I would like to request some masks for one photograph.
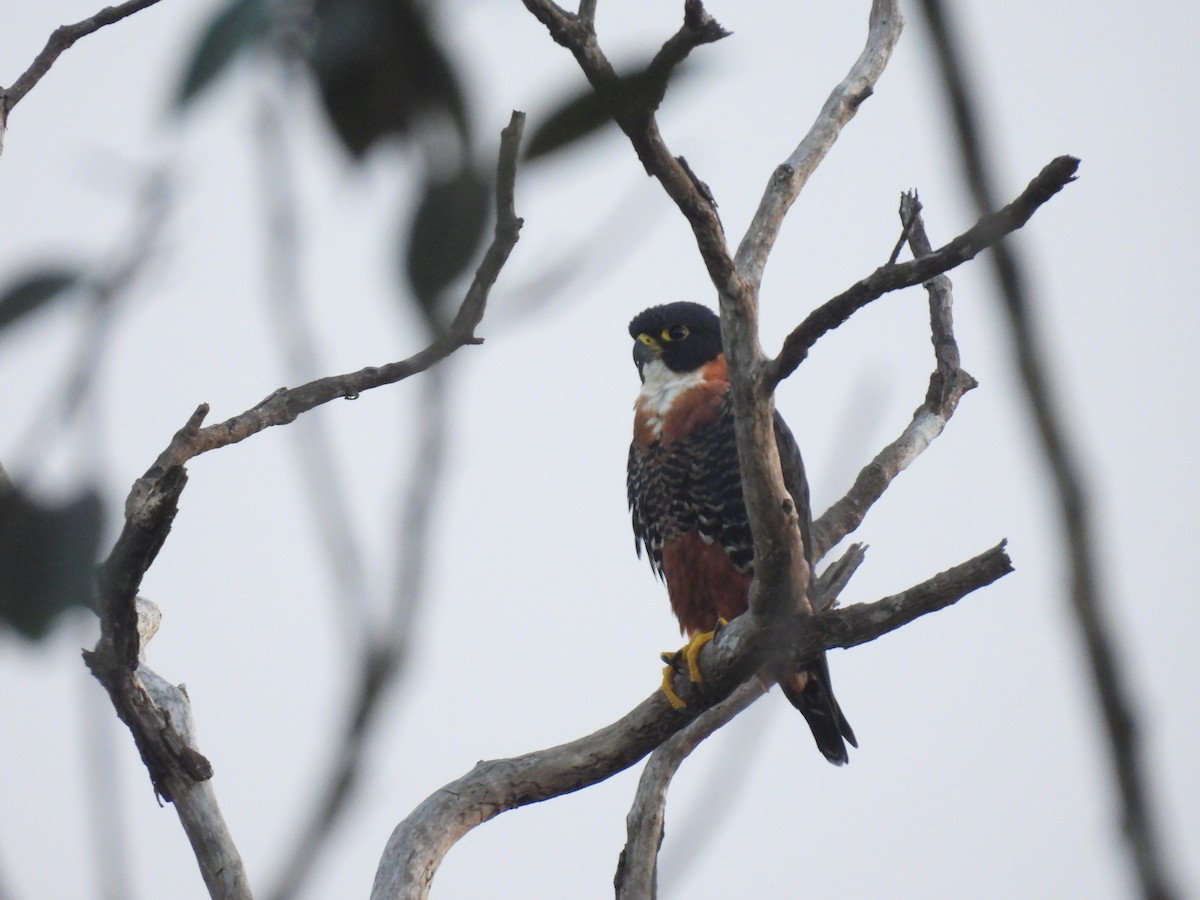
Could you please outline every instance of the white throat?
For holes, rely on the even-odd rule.
[[[644,365],[642,370],[643,380],[636,407],[646,416],[645,423],[650,429],[655,439],[661,438],[664,418],[678,397],[692,388],[704,383],[704,375],[702,369],[684,373],[678,373],[671,370],[660,360],[651,360]]]

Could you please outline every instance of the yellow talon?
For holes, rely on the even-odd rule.
[[[703,647],[713,640],[719,630],[729,624],[725,619],[719,618],[716,627],[710,631],[696,633],[684,649],[685,657],[688,663],[689,676],[692,683],[702,683],[704,679],[698,663],[698,656]]]
[[[661,689],[672,708],[676,710],[682,709],[686,706],[686,702],[674,691],[672,682],[674,673],[674,667],[669,663],[663,668],[663,677]]]
[[[698,663],[698,656],[704,645],[712,641],[721,628],[725,627],[728,623],[725,619],[719,618],[715,628],[711,631],[696,633],[686,645],[678,651],[661,653],[661,658],[665,664],[661,688],[672,708],[678,710],[686,707],[686,702],[678,696],[673,687],[673,677],[675,673],[675,666],[682,655],[687,661],[690,681],[695,684],[702,683],[704,679]]]

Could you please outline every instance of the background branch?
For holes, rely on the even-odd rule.
[[[1106,583],[1094,534],[1089,494],[1076,452],[1063,425],[1062,402],[1056,393],[1045,362],[1046,354],[1031,313],[1035,305],[1015,249],[999,244],[991,260],[1012,335],[1015,361],[1057,497],[1069,569],[1071,607],[1084,647],[1107,737],[1111,764],[1122,808],[1121,823],[1143,894],[1150,899],[1176,896],[1161,847],[1159,828],[1142,756],[1137,712],[1118,656],[1117,645],[1099,586]],[[967,74],[942,0],[922,0],[920,5],[928,24],[955,130],[965,178],[978,209],[992,208],[994,191]]]

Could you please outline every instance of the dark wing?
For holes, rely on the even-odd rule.
[[[805,554],[811,569],[813,565],[813,547],[811,542],[812,520],[808,485],[799,448],[792,433],[777,410],[774,417],[774,427],[777,446],[781,460],[782,472],[785,485],[795,504],[799,518],[799,525],[804,546]]]

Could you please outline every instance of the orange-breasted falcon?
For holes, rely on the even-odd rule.
[[[734,416],[718,317],[706,307],[687,301],[648,308],[633,319],[628,328],[634,341],[633,356],[642,384],[635,408],[634,435],[628,459],[628,498],[638,554],[644,546],[654,572],[665,580],[674,612],[689,640],[746,611],[753,568],[754,549],[742,489],[736,446]],[[845,742],[858,746],[833,694],[825,654],[779,679],[786,698],[805,716],[820,750],[835,765],[849,761]],[[811,567],[811,517],[808,488],[798,447],[787,425],[776,412],[775,431],[785,483],[798,511],[805,550]]]

